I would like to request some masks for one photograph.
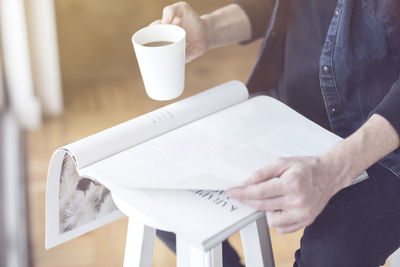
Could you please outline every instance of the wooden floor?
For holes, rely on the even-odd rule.
[[[152,101],[145,95],[143,86],[130,42],[130,37],[133,32],[158,17],[164,5],[172,2],[163,0],[141,1],[122,0],[118,1],[77,0],[71,1],[62,0],[56,1],[62,73],[63,77],[65,110],[64,114],[57,118],[47,118],[42,128],[27,133],[28,188],[30,215],[30,236],[34,266],[43,267],[122,266],[127,220],[123,219],[50,250],[44,250],[45,224],[45,188],[47,169],[50,157],[56,148],[96,132],[150,111],[168,103]],[[260,41],[244,47],[235,46],[211,51],[202,58],[187,65],[186,85],[183,98],[223,82],[233,79],[245,81],[255,60]],[[282,267],[292,266],[294,252],[299,246],[300,232],[282,236],[272,230],[273,245],[277,266]],[[161,242],[157,241],[153,266],[164,267],[175,266],[175,256]],[[230,1],[189,1],[201,14]],[[231,238],[232,244],[240,250],[240,239],[237,234]]]

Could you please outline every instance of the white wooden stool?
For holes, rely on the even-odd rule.
[[[232,227],[229,227],[228,231],[223,231],[209,240],[203,238],[202,243],[194,237],[191,233],[175,229],[173,224],[188,223],[181,219],[186,218],[193,223],[194,217],[189,215],[178,220],[172,216],[157,216],[160,214],[154,211],[154,208],[160,208],[151,200],[147,203],[138,203],[135,197],[141,190],[133,189],[132,195],[126,192],[118,195],[112,192],[113,200],[118,208],[129,217],[128,227],[125,251],[124,267],[151,267],[152,263],[155,235],[156,237],[156,229],[173,232],[176,234],[177,250],[177,267],[222,267],[222,242],[235,232],[240,231],[246,266],[253,267],[274,267],[274,262],[270,236],[265,214],[264,212],[254,211],[245,218],[241,218],[239,222],[232,222]],[[198,220],[193,226],[198,228],[205,227],[211,223],[208,219],[205,214],[201,214],[205,221]],[[161,213],[168,214],[168,205],[174,204],[175,209],[179,202],[169,203],[165,203],[166,207],[159,210]],[[214,213],[213,218],[217,220],[221,218],[216,218]],[[178,194],[186,194],[183,192],[178,192]]]

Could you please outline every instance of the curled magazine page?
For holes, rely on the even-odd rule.
[[[238,81],[230,81],[192,96],[171,104],[118,125],[85,138],[68,145],[63,148],[73,155],[78,169],[82,168],[132,147],[199,119],[236,104],[245,101],[248,97],[248,91],[244,84]]]
[[[46,203],[46,248],[48,249],[86,233],[111,222],[124,216],[117,208],[112,199],[110,191],[104,186],[85,177],[81,177],[76,170],[75,162],[71,155],[62,150],[58,150],[53,156],[48,175],[56,178],[47,180]]]
[[[62,234],[70,231],[97,219],[101,218],[117,209],[112,200],[111,195],[109,190],[100,184],[88,178],[79,176],[75,168],[74,163],[68,155],[65,155],[62,165],[59,192],[59,233]]]

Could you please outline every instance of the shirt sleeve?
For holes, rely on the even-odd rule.
[[[400,78],[392,86],[388,93],[378,105],[375,109],[371,111],[370,116],[374,114],[378,114],[384,117],[394,128],[397,132],[400,137]]]
[[[233,0],[233,3],[238,4],[245,12],[250,20],[252,33],[250,39],[241,43],[247,43],[264,36],[271,16],[273,11],[275,0]]]

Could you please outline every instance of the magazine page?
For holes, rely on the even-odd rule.
[[[81,169],[80,173],[85,176],[90,177],[109,187],[113,185],[131,188],[187,189],[222,190],[241,185],[251,174],[279,157],[307,155],[316,155],[326,151],[342,139],[304,117],[284,104],[272,98],[265,96],[259,96],[218,112],[131,148],[113,156]]]
[[[164,107],[139,117],[88,137],[68,145],[57,150],[51,159],[48,172],[46,196],[46,248],[50,248],[102,226],[123,216],[121,212],[115,207],[109,190],[101,184],[84,176],[79,175],[78,170],[81,166],[86,166],[131,147],[195,120],[245,100],[248,98],[247,88],[240,82],[236,81],[231,81]]]

